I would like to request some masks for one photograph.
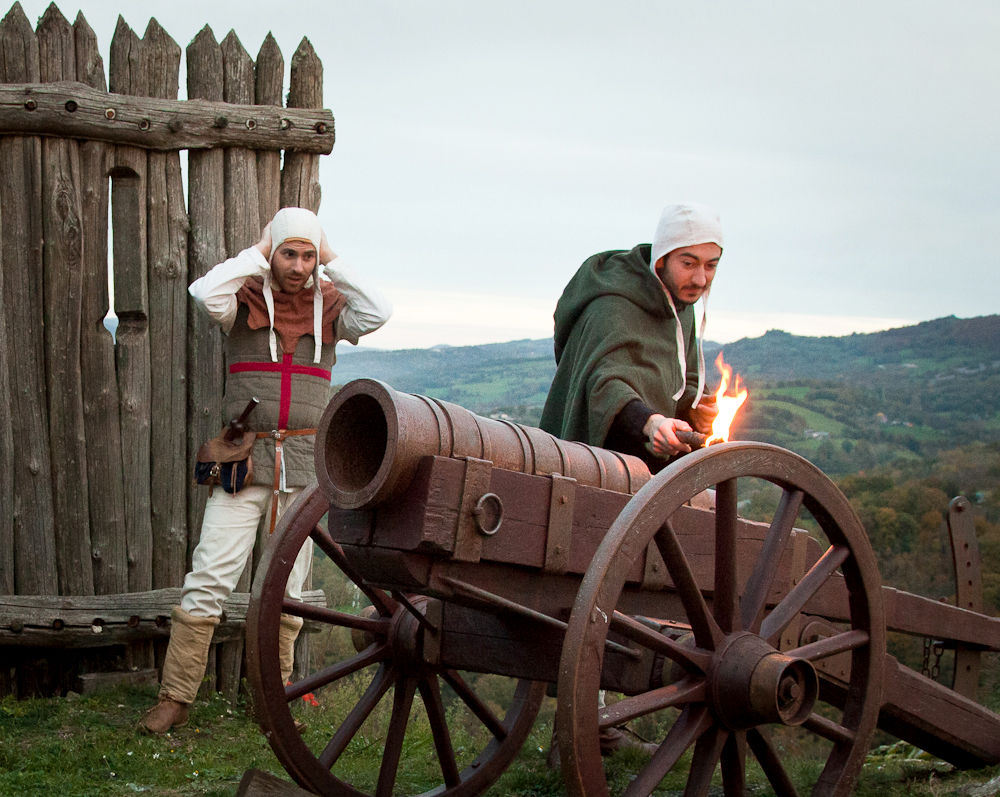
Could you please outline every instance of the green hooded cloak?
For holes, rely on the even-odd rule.
[[[542,413],[540,428],[560,438],[602,446],[613,420],[628,403],[637,399],[665,417],[674,417],[678,402],[673,397],[685,381],[687,386],[680,402],[691,403],[698,388],[698,361],[693,306],[675,301],[686,344],[687,375],[682,376],[677,358],[676,319],[666,298],[663,285],[650,268],[650,244],[641,244],[633,249],[604,252],[586,260],[564,290],[555,310],[555,354],[557,370]]]

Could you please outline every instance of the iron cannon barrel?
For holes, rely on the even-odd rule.
[[[409,485],[421,459],[426,456],[469,457],[491,461],[494,467],[523,473],[543,475],[557,474],[576,479],[578,483],[632,495],[651,478],[646,465],[638,458],[579,443],[563,441],[539,429],[507,421],[481,417],[461,407],[429,397],[398,392],[385,383],[367,378],[348,383],[332,398],[318,426],[315,451],[316,472],[319,485],[332,505],[345,509],[358,509],[373,506],[400,494]]]

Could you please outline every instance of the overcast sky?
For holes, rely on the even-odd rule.
[[[847,334],[953,315],[967,317],[1000,312],[1000,5],[995,2],[669,2],[665,0],[450,2],[357,0],[312,2],[87,0],[76,6],[64,0],[59,7],[70,20],[82,9],[107,54],[119,10],[140,36],[153,15],[183,48],[206,22],[220,40],[233,28],[253,57],[270,29],[288,65],[303,34],[308,36],[325,65],[325,104],[336,117],[337,145],[323,161],[321,219],[335,250],[379,283],[397,307],[393,320],[363,344],[387,348],[463,345],[551,335],[551,313],[564,284],[589,254],[650,241],[662,205],[687,199],[714,205],[721,213],[727,243],[709,307],[708,339],[726,342],[777,328],[800,334]],[[27,0],[22,5],[32,22],[44,12],[46,2]]]

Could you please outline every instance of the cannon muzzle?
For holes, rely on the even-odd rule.
[[[543,475],[557,474],[576,479],[579,483],[633,495],[651,477],[645,464],[638,458],[579,443],[563,441],[539,429],[506,421],[484,418],[461,407],[426,396],[399,393],[383,382],[362,378],[346,385],[332,398],[320,422],[316,438],[315,461],[318,484],[332,504],[342,509],[358,509],[373,506],[400,494],[409,485],[423,456],[470,457],[491,461],[494,467],[518,472]]]

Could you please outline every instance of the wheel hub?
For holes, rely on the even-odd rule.
[[[725,726],[735,730],[747,729],[761,724],[778,723],[790,726],[801,725],[811,714],[818,697],[818,679],[813,665],[808,660],[785,656],[755,634],[744,632],[729,636],[716,652],[708,673],[709,695],[714,712]]]
[[[423,629],[419,621],[403,605],[399,605],[390,620],[388,639],[394,663],[414,673],[425,670],[422,653],[423,649]],[[355,629],[351,632],[353,647],[359,652],[375,642],[377,638],[371,632]],[[411,596],[411,602],[414,608],[423,615],[428,599],[422,596]],[[374,606],[368,606],[358,614],[367,619],[375,619],[380,615]]]

